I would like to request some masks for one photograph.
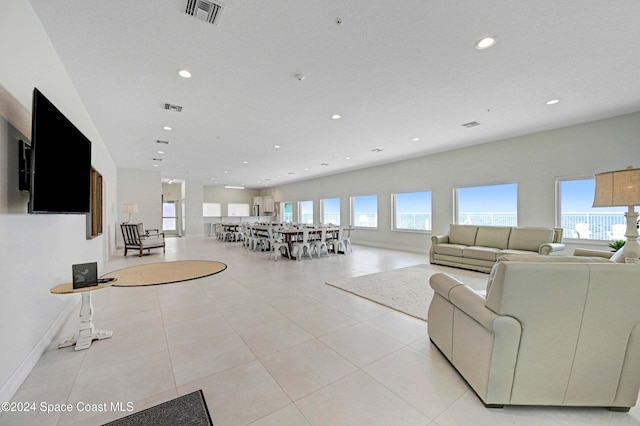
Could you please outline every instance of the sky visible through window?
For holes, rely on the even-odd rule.
[[[462,187],[457,189],[458,193],[458,213],[481,212],[506,213],[517,213],[517,184],[501,184],[499,185],[492,185],[476,187]]]
[[[595,191],[595,179],[582,179],[580,180],[568,180],[560,182],[561,208],[563,213],[574,212],[589,212],[594,213],[617,212],[623,212],[628,209],[625,207],[592,207]]]

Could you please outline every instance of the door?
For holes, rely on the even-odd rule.
[[[163,212],[162,224],[164,235],[178,235],[178,220],[177,201],[164,201],[162,210]]]

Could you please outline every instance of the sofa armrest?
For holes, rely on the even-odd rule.
[[[436,235],[432,235],[431,238],[432,242],[432,246],[438,244],[444,243],[448,243],[449,239],[449,236],[447,235],[439,235],[441,236]]]
[[[464,312],[469,316],[488,330],[493,333],[493,321],[499,316],[485,306],[486,299],[481,295],[459,280],[445,273],[435,273],[430,279],[430,284],[434,291],[446,299],[457,308]]]
[[[565,248],[564,244],[560,243],[545,243],[540,246],[539,250],[539,254],[542,255],[549,255],[554,252],[562,252]]]
[[[575,248],[573,255],[575,256],[598,257],[606,258],[609,259],[613,256],[614,252],[602,250],[587,249],[579,248]]]

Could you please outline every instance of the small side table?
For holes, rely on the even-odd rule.
[[[101,283],[95,286],[73,289],[73,283],[67,283],[59,284],[49,289],[52,294],[74,294],[81,293],[82,297],[82,301],[80,313],[80,324],[78,332],[72,337],[65,340],[57,346],[62,348],[75,345],[75,351],[83,350],[89,348],[93,340],[100,340],[112,337],[114,331],[108,330],[96,330],[92,322],[93,314],[93,306],[91,300],[91,291],[102,289],[110,286],[118,280],[115,279],[107,283]]]

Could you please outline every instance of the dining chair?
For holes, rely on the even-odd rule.
[[[282,235],[277,228],[272,226],[273,227],[269,227],[269,260],[272,253],[274,256],[274,261],[276,261],[281,257],[282,253],[282,249],[284,249],[288,257],[290,257],[289,247],[287,243],[283,239]]]
[[[320,238],[311,242],[312,245],[319,259],[323,248],[328,257],[329,255],[328,245],[327,238],[327,230],[326,226],[322,226],[321,231]]]
[[[297,260],[301,260],[304,255],[305,250],[310,259],[312,259],[310,246],[309,239],[309,230],[306,226],[302,229],[303,233],[302,241],[297,241],[293,243],[292,250],[292,255],[296,257]]]

